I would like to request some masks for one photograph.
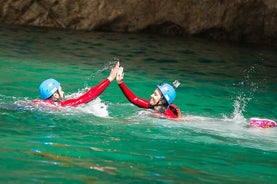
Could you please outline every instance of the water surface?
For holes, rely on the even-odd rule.
[[[277,119],[277,109],[275,104],[277,100],[276,48],[262,46],[230,44],[191,39],[178,39],[169,37],[129,34],[85,32],[54,30],[44,28],[0,27],[0,91],[1,152],[0,169],[1,183],[277,183],[277,160],[277,128],[266,129],[250,128],[248,124],[250,117]],[[148,100],[158,83],[172,82],[177,78],[182,84],[178,89],[175,104],[179,106],[186,120],[178,122],[151,117],[147,111],[138,108],[129,103],[114,82],[95,100],[88,104],[75,108],[52,109],[33,105],[31,101],[38,98],[38,86],[44,80],[51,77],[61,82],[67,97],[77,96],[88,88],[97,84],[108,76],[111,62],[115,56],[120,59],[125,71],[125,83],[139,96]]]

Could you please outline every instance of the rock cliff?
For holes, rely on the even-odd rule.
[[[277,44],[277,0],[77,0],[0,0],[0,23],[5,24],[21,25],[40,26],[81,30],[93,30],[123,32],[144,32],[174,35],[181,36],[195,36],[208,38],[218,40],[225,40],[243,42],[251,42]]]

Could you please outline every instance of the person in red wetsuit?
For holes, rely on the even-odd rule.
[[[39,92],[42,99],[43,100],[35,100],[33,101],[34,103],[43,102],[64,107],[67,106],[71,106],[75,107],[79,105],[87,103],[99,96],[104,90],[108,87],[112,80],[114,80],[116,76],[116,74],[119,68],[119,62],[117,62],[117,64],[112,68],[110,73],[109,76],[97,85],[88,90],[87,92],[77,98],[71,99],[64,99],[64,93],[61,86],[59,82],[54,79],[48,79],[42,82],[39,88]]]
[[[153,116],[161,118],[166,118],[181,119],[182,116],[180,110],[176,105],[172,104],[176,97],[176,93],[175,88],[177,88],[180,83],[177,81],[175,81],[173,86],[167,83],[159,84],[152,95],[150,100],[146,100],[138,97],[131,91],[123,81],[124,75],[123,71],[123,67],[120,67],[117,73],[116,80],[120,88],[128,100],[135,105],[141,108],[150,109],[154,110]]]

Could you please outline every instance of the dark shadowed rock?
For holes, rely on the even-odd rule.
[[[123,32],[145,32],[181,36],[193,36],[209,38],[213,40],[221,40],[277,44],[277,0],[112,0],[82,0],[78,1],[72,0],[0,0],[0,22],[6,24],[40,26],[58,28],[63,28],[81,30],[93,30]]]

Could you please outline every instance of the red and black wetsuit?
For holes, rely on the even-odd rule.
[[[124,94],[130,102],[137,106],[141,108],[150,109],[151,109],[150,101],[137,97],[126,85],[124,82],[120,82],[122,83],[118,84]],[[163,116],[167,118],[179,118],[181,117],[181,113],[179,109],[176,105],[172,104],[170,104],[168,108],[162,113]]]
[[[64,107],[67,106],[74,106],[72,107],[78,106],[78,105],[87,103],[94,99],[102,93],[108,86],[110,84],[110,80],[108,79],[104,79],[102,82],[92,88],[84,94],[79,97],[75,99],[70,99],[60,102],[56,102],[52,100],[35,100],[32,102],[36,103],[41,102],[45,102],[51,104],[57,103],[59,105]]]

